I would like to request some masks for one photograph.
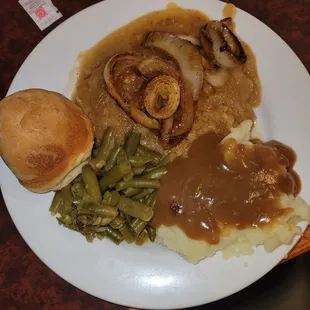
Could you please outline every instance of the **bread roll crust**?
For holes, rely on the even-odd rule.
[[[61,94],[40,89],[27,89],[13,94],[3,99],[0,105],[0,155],[19,180],[21,184],[31,191],[40,193],[58,189],[66,185],[76,176],[80,173],[82,167],[90,157],[93,144],[94,136],[91,121],[82,113],[81,109]]]

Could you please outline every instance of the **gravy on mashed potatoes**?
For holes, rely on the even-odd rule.
[[[223,136],[209,133],[199,137],[193,143],[189,151],[188,157],[180,157],[167,165],[167,174],[162,177],[161,186],[158,191],[155,212],[152,222],[155,227],[162,225],[169,226],[176,225],[182,229],[191,239],[204,240],[211,244],[215,244],[220,241],[221,231],[229,227],[240,229],[268,225],[276,218],[284,214],[286,210],[279,208],[281,194],[292,195],[296,196],[300,190],[298,177],[293,170],[295,159],[295,152],[287,146],[274,142],[250,144],[241,144],[230,138],[221,143]]]
[[[200,137],[192,144],[188,158],[179,157],[167,166],[168,173],[162,177],[155,207],[155,215],[152,220],[152,224],[157,228],[157,242],[164,245],[178,253],[188,261],[195,264],[205,257],[212,256],[220,249],[225,259],[232,256],[249,255],[253,253],[253,245],[264,245],[266,252],[271,252],[281,244],[291,244],[294,236],[301,233],[301,229],[297,224],[303,220],[310,222],[310,208],[302,198],[296,196],[300,189],[299,179],[293,169],[296,154],[288,147],[275,141],[265,143],[257,142],[250,142],[251,121],[244,121],[227,136],[223,140],[220,136],[213,134],[207,134]]]

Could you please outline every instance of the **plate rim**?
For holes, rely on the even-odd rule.
[[[11,93],[15,86],[17,80],[24,67],[36,51],[37,48],[42,45],[47,41],[48,41],[50,36],[58,32],[69,23],[74,19],[78,18],[86,11],[93,7],[101,5],[105,2],[117,2],[116,0],[106,0],[106,1],[93,4],[78,12],[62,22],[45,36],[35,47],[29,54],[24,61],[18,70],[13,79],[8,90],[7,95]],[[51,262],[46,262],[46,259],[38,255],[37,253],[29,243],[23,236],[19,228],[16,224],[7,203],[8,197],[5,192],[2,192],[4,201],[10,216],[16,228],[23,239],[32,251],[44,264],[61,278],[75,287],[84,291],[91,295],[103,300],[102,297],[92,293],[86,288],[82,288],[81,285],[77,286],[54,270],[58,268],[55,268]],[[305,65],[301,61],[296,54],[288,44],[273,30],[261,21],[254,16],[241,9],[237,7],[238,11],[240,11],[244,13],[264,26],[286,45],[294,55],[303,67],[303,69],[307,72]],[[207,303],[224,298],[233,294],[248,286],[257,281],[267,273],[271,270],[269,269],[264,273],[260,276],[252,281],[247,281],[248,285],[233,290],[229,293],[220,295],[220,298],[215,298]],[[126,307],[130,307],[127,305],[122,303],[118,300],[105,299],[105,301],[118,304]],[[186,307],[196,306],[206,304],[203,302],[201,303],[190,303]],[[212,0],[207,0],[210,2],[220,2],[224,5],[226,4],[225,2]],[[177,306],[175,307],[169,307],[169,309],[177,309],[181,306]],[[298,238],[291,247],[292,248],[300,238],[299,236]],[[137,304],[133,307],[141,307],[141,304]],[[148,309],[155,309],[150,307],[142,307]],[[168,308],[160,307],[156,309],[166,309]],[[2,190],[1,181],[1,177],[0,179],[0,186]],[[1,158],[2,166],[4,163]],[[117,0],[119,1],[123,2],[123,0]],[[177,0],[174,2],[178,2]]]

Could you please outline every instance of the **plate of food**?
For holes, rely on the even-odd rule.
[[[88,293],[113,303],[145,309],[169,309],[190,307],[214,301],[239,291],[263,276],[282,260],[298,240],[310,221],[310,193],[304,190],[310,186],[309,143],[306,134],[310,128],[308,120],[309,75],[295,54],[272,30],[246,12],[219,1],[179,0],[175,4],[168,1],[114,0],[96,4],[70,18],[49,34],[27,58],[14,79],[7,95],[0,103],[0,173],[1,189],[9,212],[17,228],[30,247],[45,264],[65,280]]]

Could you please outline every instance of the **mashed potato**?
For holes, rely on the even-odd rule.
[[[294,236],[301,234],[301,229],[297,224],[302,221],[310,222],[310,207],[301,197],[288,196],[283,194],[281,200],[282,208],[291,208],[291,211],[281,216],[275,220],[273,225],[262,228],[249,228],[240,230],[234,229],[224,229],[219,244],[209,244],[205,241],[197,240],[193,240],[186,235],[179,227],[175,226],[166,227],[162,225],[157,229],[157,235],[156,242],[161,244],[176,252],[189,262],[195,264],[204,258],[212,256],[218,251],[222,251],[223,257],[227,259],[233,256],[250,255],[253,253],[253,246],[264,245],[266,252],[271,252],[281,244],[291,244],[293,240]],[[250,144],[252,121],[243,121],[237,128],[233,128],[228,136],[223,139],[233,138],[240,143],[245,143]]]

